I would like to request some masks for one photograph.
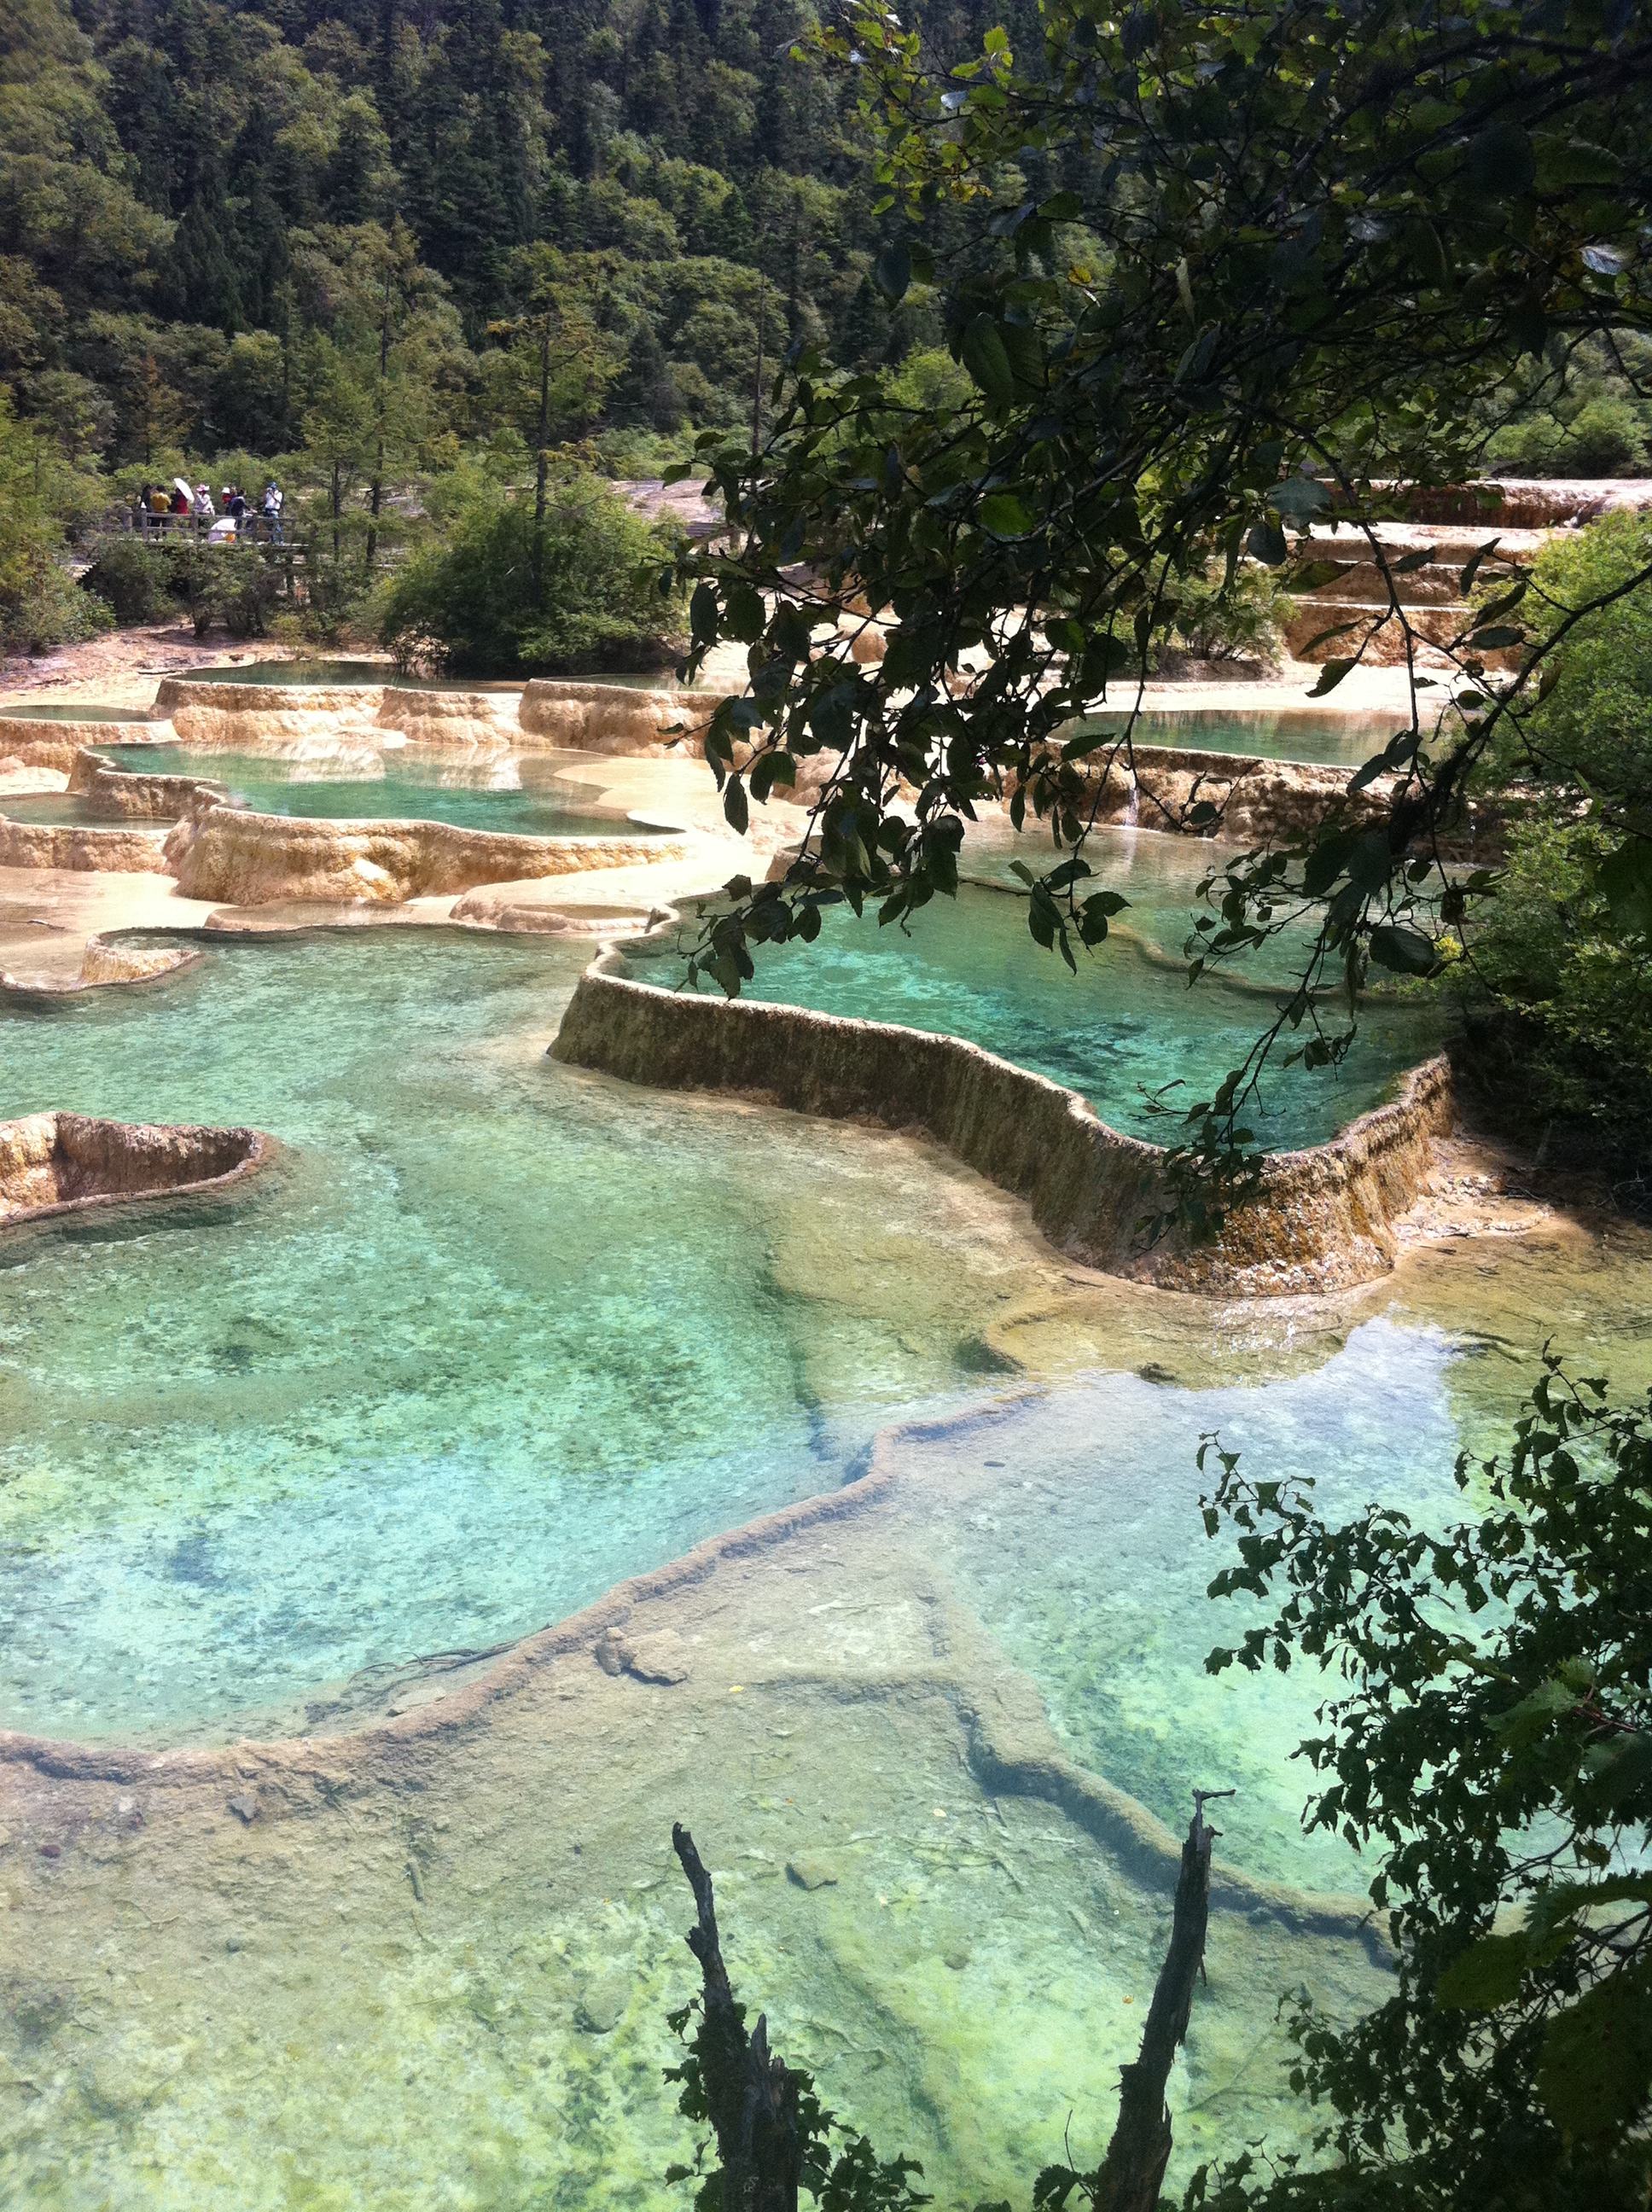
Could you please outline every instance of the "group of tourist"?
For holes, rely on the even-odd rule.
[[[222,511],[214,503],[208,483],[201,483],[191,489],[181,477],[170,483],[144,484],[136,495],[132,526],[146,535],[155,536],[191,525],[195,534],[214,544],[234,543],[245,536],[279,545],[284,543],[284,494],[273,480],[267,483],[256,507],[245,491],[234,484],[221,488]]]

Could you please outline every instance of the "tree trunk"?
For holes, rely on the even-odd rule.
[[[536,487],[534,523],[533,568],[536,606],[544,610],[544,534],[548,501],[548,448],[550,418],[550,317],[548,310],[542,320],[539,393],[536,443]]]
[[[697,1923],[686,1939],[702,1970],[704,2030],[698,2044],[703,2083],[721,2168],[723,2212],[798,2212],[801,2160],[796,2081],[787,2067],[768,2051],[765,2015],[760,2015],[748,2039],[720,1953],[712,1883],[687,1830],[674,1824],[672,1844],[696,1900]]]
[[[332,524],[332,546],[335,566],[340,561],[341,554],[342,484],[341,465],[337,459],[332,465],[331,484],[331,510]]]
[[[1175,2057],[1188,2030],[1195,1983],[1202,1975],[1208,1922],[1211,1855],[1215,1832],[1204,1822],[1203,1806],[1208,1798],[1232,1792],[1195,1792],[1195,1813],[1182,1850],[1169,1944],[1155,1988],[1137,2061],[1121,2069],[1121,2091],[1119,2117],[1094,2192],[1095,2212],[1157,2212],[1173,2139],[1165,2088]]]
[[[386,399],[391,324],[391,276],[386,270],[379,353],[379,373],[376,399],[375,447],[369,503],[370,521],[366,544],[366,570],[370,578],[375,562],[378,543],[378,526],[382,502],[385,447]]]

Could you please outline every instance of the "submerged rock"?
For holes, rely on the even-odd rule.
[[[799,1855],[788,1860],[787,1869],[787,1878],[796,1886],[808,1892],[838,1884],[840,1877],[835,1862],[816,1855]]]
[[[616,1973],[602,1977],[587,1985],[574,2010],[576,2023],[585,2033],[605,2037],[617,2027],[629,2002],[630,1985],[624,1978]]]

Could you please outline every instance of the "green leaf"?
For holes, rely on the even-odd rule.
[[[1643,2113],[1652,2089],[1652,1973],[1644,1962],[1606,1975],[1549,2023],[1537,2069],[1537,2092],[1546,2112],[1569,2137],[1587,2138],[1626,2128]]]
[[[1494,121],[1471,143],[1465,167],[1467,176],[1477,190],[1498,198],[1515,198],[1531,190],[1536,176],[1536,160],[1532,141],[1527,131],[1512,120]]]
[[[1287,478],[1269,493],[1270,504],[1284,517],[1303,523],[1329,509],[1333,502],[1331,489],[1315,479],[1298,475]]]
[[[1325,661],[1320,678],[1307,696],[1311,698],[1326,695],[1339,684],[1356,664],[1353,658],[1333,658]]]
[[[1379,966],[1398,974],[1422,977],[1435,972],[1439,959],[1432,940],[1418,932],[1394,925],[1381,925],[1372,929],[1370,940],[1371,959]]]
[[[1034,520],[1020,498],[1012,492],[1000,490],[989,495],[983,500],[978,511],[978,518],[982,527],[993,535],[1007,538],[1024,537],[1034,528]]]
[[[902,240],[887,246],[877,257],[872,271],[874,282],[879,292],[892,305],[900,303],[909,286],[912,275],[912,258],[909,245]]]
[[[1515,2000],[1529,1957],[1529,1945],[1523,1932],[1507,1935],[1489,1934],[1478,1939],[1452,1961],[1440,1977],[1436,1989],[1436,2002],[1446,2009],[1491,2010]]]
[[[998,325],[988,314],[978,314],[966,328],[962,344],[962,362],[984,395],[996,405],[1007,405],[1014,397],[1014,379],[1009,355]]]
[[[1625,935],[1652,935],[1652,837],[1632,836],[1600,863],[1595,869],[1595,885],[1606,902],[1614,926]]]

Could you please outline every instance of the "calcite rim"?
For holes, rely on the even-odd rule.
[[[173,1138],[198,1138],[237,1146],[240,1155],[228,1169],[143,1189],[95,1191],[21,1209],[0,1217],[0,1238],[44,1223],[99,1210],[107,1212],[204,1195],[216,1196],[243,1187],[254,1175],[271,1165],[283,1147],[269,1133],[249,1127],[188,1124],[129,1123],[111,1117],[76,1115],[63,1109],[44,1109],[40,1115],[20,1116],[0,1124],[0,1139],[26,1122],[40,1120],[77,1122],[97,1129]]]

